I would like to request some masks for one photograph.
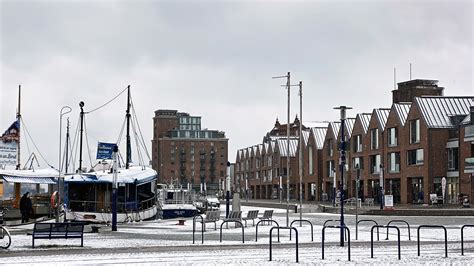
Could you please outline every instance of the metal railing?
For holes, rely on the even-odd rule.
[[[387,228],[387,233],[388,231],[388,229],[391,228],[397,229],[398,237],[398,260],[402,259],[401,258],[400,240],[400,231],[398,227],[397,226],[393,226],[387,225],[388,226],[380,225],[374,225],[371,229],[371,258],[373,258],[373,234],[374,228]]]
[[[463,225],[461,228],[461,255],[464,255],[464,229],[467,227],[473,227],[474,229],[474,225]]]
[[[266,220],[261,220],[257,222],[256,227],[256,241],[255,239],[256,243],[258,239],[258,227],[260,223],[268,222],[273,223],[274,223],[278,226],[276,227],[280,227],[278,223],[274,220],[270,219],[264,219]],[[280,242],[280,232],[278,228],[278,242]]]
[[[309,220],[301,219],[296,219],[298,220],[294,220],[290,223],[290,227],[293,227],[293,223],[298,222],[304,222],[309,223],[309,224],[311,227],[311,240],[313,243],[314,239],[313,229],[313,225]],[[290,241],[292,238],[292,230],[290,230]]]
[[[272,261],[272,233],[275,228],[277,228],[279,233],[280,228],[281,229],[285,229],[294,230],[295,232],[296,237],[295,241],[296,251],[296,260],[297,264],[299,262],[298,247],[299,244],[298,239],[298,232],[296,228],[294,227],[283,227],[275,226],[277,227],[273,227],[270,229],[269,238],[269,249],[270,257],[269,261]]]
[[[245,243],[244,238],[244,227],[242,222],[237,220],[225,220],[227,221],[223,221],[220,226],[220,242],[222,242],[222,229],[223,225],[228,223],[230,222],[239,223],[242,229],[242,243]]]
[[[420,229],[423,228],[441,228],[444,230],[445,240],[445,257],[448,257],[447,240],[447,230],[445,226],[439,225],[420,225],[417,229],[417,242],[418,256],[420,256]]]
[[[408,222],[404,220],[393,220],[389,221],[387,225],[386,238],[385,240],[389,240],[389,228],[391,227],[387,227],[392,223],[405,223],[407,226],[409,239],[411,242],[411,239],[410,226]]]
[[[204,221],[202,216],[200,215],[198,215],[193,218],[193,245],[195,242],[195,237],[196,223],[196,219],[199,218],[201,219],[201,235],[202,245],[204,242]]]
[[[336,226],[323,226],[322,233],[322,240],[321,244],[322,250],[322,260],[324,260],[324,253],[325,235],[325,229],[328,228],[343,228],[346,232],[347,230],[348,238],[348,261],[351,261],[350,242],[350,231],[348,227],[346,226],[334,225]]]
[[[364,222],[371,222],[375,223],[376,226],[379,226],[379,225],[375,220],[367,219],[362,219],[358,221],[357,220],[357,225],[356,230],[358,230],[358,227],[359,223]],[[379,241],[379,228],[377,227],[377,241]],[[356,234],[357,236],[357,231]],[[356,239],[357,241],[357,238]]]

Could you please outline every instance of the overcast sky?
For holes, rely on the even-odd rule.
[[[360,112],[371,112],[374,107],[391,107],[391,92],[394,82],[393,69],[397,68],[397,82],[409,80],[409,64],[412,63],[412,78],[440,80],[439,85],[445,87],[445,95],[473,95],[473,5],[470,1],[192,1],[10,1],[0,0],[0,131],[4,131],[15,119],[18,85],[22,84],[22,114],[31,135],[50,164],[58,165],[59,125],[59,112],[62,106],[69,105],[74,109],[69,115],[73,132],[77,125],[80,100],[84,101],[86,111],[99,106],[116,95],[129,84],[144,137],[151,151],[152,118],[156,109],[174,109],[202,117],[202,127],[224,131],[229,139],[229,160],[235,161],[236,150],[262,142],[263,135],[272,128],[277,117],[284,124],[287,119],[287,92],[280,86],[285,80],[271,80],[272,76],[284,75],[290,70],[293,84],[303,81],[303,121],[337,120],[339,115],[333,106],[346,105],[354,107],[347,115],[353,117]],[[89,143],[94,153],[97,141],[115,141],[118,137],[125,113],[126,99],[124,95],[106,107],[87,116]],[[298,93],[295,86],[291,93],[291,122],[299,111]],[[29,155],[25,141],[22,147],[22,162]]]

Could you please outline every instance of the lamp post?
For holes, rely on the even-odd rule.
[[[358,194],[360,182],[360,168],[359,164],[356,164],[356,169],[357,173],[356,180],[356,240],[358,240],[358,212],[359,196]]]
[[[302,190],[303,184],[302,186],[303,166],[303,147],[302,126],[302,120],[303,122],[302,113],[302,81],[300,81],[299,84],[300,107],[300,113],[299,134],[299,182],[300,182],[299,186],[300,206],[300,228],[302,225],[302,210],[303,194]]]
[[[230,196],[230,162],[227,162],[227,167],[226,172],[227,170],[226,179],[226,214],[226,218],[228,218],[229,214]]]
[[[384,165],[380,164],[379,175],[380,181],[379,179],[380,187],[380,209],[383,210],[384,202],[383,204],[384,196],[384,185],[383,166]]]
[[[117,198],[117,160],[118,146],[114,144],[112,156],[113,156],[113,173],[112,194],[112,231],[117,231],[117,203],[118,205]]]
[[[286,168],[287,188],[286,186],[287,195],[286,206],[287,204],[286,213],[286,225],[288,228],[289,224],[289,203],[290,191],[289,193],[290,187],[289,175],[290,171],[290,157],[289,153],[290,147],[290,72],[288,72],[287,75],[282,76],[272,77],[273,78],[286,78],[287,80],[286,86],[287,88],[287,153]]]
[[[55,222],[59,222],[60,199],[62,195],[61,190],[61,170],[62,166],[61,155],[62,150],[61,146],[62,142],[62,119],[63,115],[70,113],[72,110],[72,108],[68,106],[64,106],[60,109],[59,124],[59,151],[58,172],[58,183],[57,187],[58,199],[56,211],[56,217]]]
[[[343,106],[333,108],[340,110],[341,130],[341,134],[340,157],[340,164],[341,182],[340,187],[341,195],[340,200],[341,210],[340,227],[341,225],[340,232],[340,246],[344,246],[344,230],[343,226],[345,226],[344,219],[344,207],[343,209],[344,201],[344,171],[346,159],[345,154],[345,134],[344,130],[346,117],[346,110],[351,109],[353,109],[351,107]]]

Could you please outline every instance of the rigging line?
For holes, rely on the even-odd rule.
[[[74,171],[72,172],[75,172],[76,158],[78,150],[75,151],[78,140],[77,138],[79,133],[80,117],[79,115],[78,120],[78,121],[76,125],[76,128],[73,140],[72,145],[70,152],[70,159],[69,163],[70,165],[72,161],[72,168]]]
[[[22,122],[25,129],[25,131],[30,139],[31,139],[32,143],[36,150],[40,155],[41,157],[46,163],[49,167],[54,168],[51,164],[49,164],[47,160],[45,158],[41,152],[38,148],[30,134],[27,128],[26,124],[22,118],[20,118]]]
[[[84,115],[84,129],[86,141],[86,144],[88,153],[89,161],[91,168],[93,168],[92,162],[90,149],[89,144],[87,129],[86,124],[86,120]]]
[[[124,89],[118,94],[110,100],[105,103],[102,105],[96,108],[91,110],[83,113],[88,114],[100,109],[104,107],[113,101],[117,98],[123,93],[127,90],[128,87],[127,87]]]
[[[139,124],[138,119],[137,117],[135,108],[133,104],[132,98],[131,96],[131,100],[132,112],[135,118],[136,124],[137,122],[137,127],[140,134],[138,135],[141,137],[141,141],[144,149],[149,160],[150,162],[151,160],[151,158],[149,153],[146,147],[146,146],[141,129],[140,125]]]
[[[122,127],[117,140],[116,145],[118,146],[120,145],[124,130],[126,123],[126,117],[123,121]]]
[[[144,163],[140,148],[138,136],[136,129],[136,124],[135,126],[136,121],[135,121],[133,122],[132,123],[132,127],[134,135],[136,146],[138,158],[139,165],[144,165]]]

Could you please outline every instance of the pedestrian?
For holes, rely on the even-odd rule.
[[[25,223],[29,221],[29,217],[31,212],[32,212],[32,203],[30,198],[29,197],[29,192],[26,192],[22,197],[20,201],[20,210],[22,218],[22,219],[21,223]]]

